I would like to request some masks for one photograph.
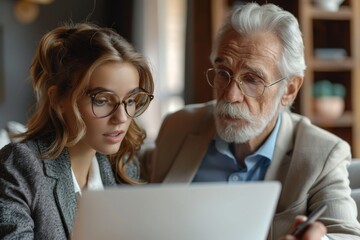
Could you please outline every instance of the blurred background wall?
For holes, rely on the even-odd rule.
[[[149,60],[155,81],[155,99],[146,113],[139,120],[147,130],[150,139],[155,138],[163,117],[168,113],[175,111],[186,104],[205,102],[213,99],[213,94],[205,79],[204,73],[210,66],[209,55],[211,50],[212,40],[226,13],[234,5],[255,1],[260,4],[273,3],[291,12],[297,17],[299,16],[299,5],[302,0],[185,0],[0,0],[0,129],[5,128],[9,121],[15,121],[25,124],[30,113],[35,100],[29,78],[29,67],[34,53],[41,36],[45,33],[64,22],[71,21],[75,22],[90,21],[102,26],[110,27],[116,30],[136,47]],[[14,10],[19,1],[44,2],[48,1],[50,4],[38,4],[39,14],[32,22],[23,23],[16,18]],[[330,43],[337,39],[344,39],[348,42],[346,37],[339,38],[331,37],[327,32],[340,36],[349,36],[349,28],[329,26],[328,22],[319,22],[315,32],[317,40]],[[352,144],[352,139],[356,139],[353,125],[350,120],[345,127],[340,128],[335,124],[330,130],[338,134]],[[293,111],[301,113],[301,95],[305,95],[300,92],[300,96],[296,99]],[[351,111],[353,107],[351,95],[346,100],[346,109]],[[345,9],[348,13],[349,0],[345,0]],[[332,22],[343,24],[342,20]]]
[[[64,22],[73,21],[73,22],[86,21],[91,21],[103,26],[110,26],[121,32],[122,35],[130,41],[131,40],[132,6],[132,2],[127,0],[116,1],[116,0],[97,1],[87,0],[54,0],[49,4],[43,5],[39,4],[39,13],[36,19],[29,23],[23,23],[16,19],[15,14],[16,0],[0,0],[0,103],[0,128],[4,128],[8,121],[16,121],[25,123],[34,103],[34,96],[29,78],[29,68],[34,53],[40,39],[43,34]]]

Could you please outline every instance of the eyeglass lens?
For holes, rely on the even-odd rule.
[[[265,89],[265,86],[262,80],[258,77],[252,74],[244,74],[243,76],[242,74],[239,80],[235,80],[242,93],[248,96],[255,97],[262,95]],[[206,74],[207,80],[210,86],[216,89],[224,89],[230,84],[232,77],[229,72],[226,71],[221,69],[215,69],[211,68],[207,70]]]

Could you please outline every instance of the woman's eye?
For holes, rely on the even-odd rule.
[[[93,104],[97,106],[103,106],[109,102],[110,101],[106,98],[96,98],[93,100]]]
[[[126,102],[126,105],[129,106],[136,105],[136,103],[135,99],[131,98],[132,99],[128,99]]]

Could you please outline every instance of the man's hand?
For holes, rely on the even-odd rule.
[[[324,235],[325,235],[327,231],[325,226],[320,222],[315,222],[311,224],[310,224],[306,230],[301,237],[302,238],[296,238],[295,236],[289,235],[282,237],[278,240],[321,240]],[[297,216],[291,229],[291,232],[300,224],[305,221],[306,221],[307,217],[305,216]]]

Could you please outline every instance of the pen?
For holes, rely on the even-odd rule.
[[[295,229],[291,234],[294,236],[299,237],[303,234],[304,230],[312,223],[316,221],[326,209],[328,207],[324,204],[321,205],[308,215],[308,217],[306,221],[298,225]]]

